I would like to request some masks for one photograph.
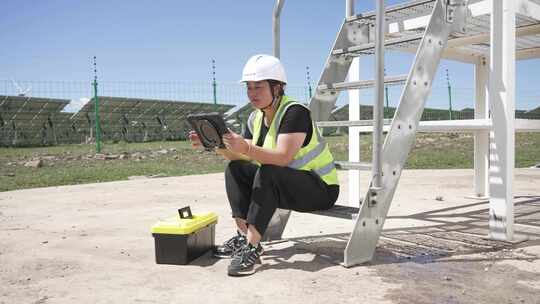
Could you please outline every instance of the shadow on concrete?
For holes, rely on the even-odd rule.
[[[373,265],[410,262],[419,263],[443,262],[447,257],[483,253],[490,256],[484,258],[480,257],[452,258],[451,261],[475,262],[482,261],[507,260],[524,260],[529,261],[538,260],[539,256],[529,255],[520,249],[540,244],[540,196],[516,196],[514,208],[515,220],[515,234],[522,242],[507,242],[488,239],[488,201],[482,201],[464,205],[439,209],[403,216],[391,216],[386,219],[400,219],[417,220],[434,224],[420,227],[402,227],[383,230],[373,260],[363,265]],[[261,269],[298,269],[313,272],[343,263],[343,255],[350,233],[339,234],[306,236],[288,239],[293,246],[277,249],[271,248],[265,252],[264,260],[271,263],[265,262]]]
[[[220,260],[214,257],[213,256],[211,250],[207,252],[194,260],[188,264],[194,266],[206,267],[211,266],[217,263]]]

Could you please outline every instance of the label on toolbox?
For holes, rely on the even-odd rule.
[[[217,223],[218,214],[211,212],[206,214],[193,215],[193,217],[189,219],[185,218],[181,219],[179,215],[170,218],[159,222],[152,226],[151,232],[154,234],[190,234],[195,232],[208,225]]]

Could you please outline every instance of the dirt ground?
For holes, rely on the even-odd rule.
[[[226,276],[228,261],[213,259],[208,253],[187,266],[159,265],[155,263],[154,241],[149,229],[156,221],[174,215],[178,208],[189,204],[195,213],[214,211],[220,215],[215,240],[220,243],[233,233],[222,174],[216,174],[150,179],[0,192],[0,303],[305,303],[540,303],[540,169],[517,169],[515,173],[515,228],[517,236],[527,241],[515,243],[496,242],[486,239],[488,201],[467,198],[472,192],[472,170],[412,170],[404,171],[373,261],[364,265],[348,268],[339,265],[353,221],[293,212],[284,235],[284,241],[265,244],[264,264],[253,277],[233,278]],[[347,205],[347,172],[341,172],[342,191],[338,202]],[[367,175],[361,177],[367,187]]]

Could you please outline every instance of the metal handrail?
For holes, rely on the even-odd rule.
[[[278,58],[280,58],[280,16],[285,0],[276,0],[276,4],[273,11],[273,55]]]

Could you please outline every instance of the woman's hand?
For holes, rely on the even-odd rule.
[[[190,131],[188,134],[188,136],[191,142],[191,144],[193,148],[197,148],[202,146],[200,138],[199,138],[197,133],[194,131]]]
[[[224,143],[228,150],[229,150],[233,152],[242,154],[246,155],[248,153],[249,149],[249,145],[247,142],[241,135],[237,134],[231,130],[229,130],[229,132],[223,135],[223,139]]]

